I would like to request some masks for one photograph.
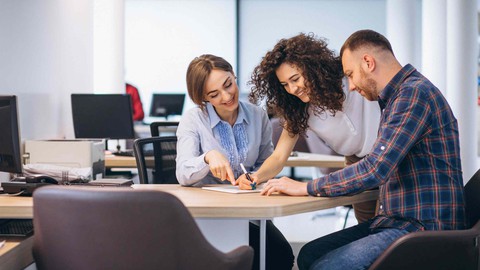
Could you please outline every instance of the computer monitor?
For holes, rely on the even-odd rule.
[[[0,167],[0,171],[5,172],[22,174],[22,159],[20,147],[20,139],[18,119],[17,102],[16,96],[0,96]]]
[[[130,95],[126,94],[72,94],[71,96],[73,121],[75,136],[77,138],[125,139],[134,139],[134,126],[132,112],[132,107]]]
[[[153,94],[151,103],[150,112],[150,116],[155,117],[164,117],[168,118],[168,116],[175,115],[182,115],[185,98],[185,94]]]

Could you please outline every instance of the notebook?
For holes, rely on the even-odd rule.
[[[213,191],[223,192],[230,193],[238,194],[243,193],[256,193],[261,192],[262,188],[261,187],[254,190],[240,190],[238,186],[226,185],[222,185],[220,186],[205,186],[201,188],[203,189]]]

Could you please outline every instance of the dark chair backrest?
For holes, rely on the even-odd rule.
[[[464,188],[466,204],[466,210],[467,220],[470,228],[480,219],[480,168],[471,178],[467,183]]]
[[[176,177],[176,157],[177,153],[176,148],[177,140],[177,136],[168,136],[164,137],[159,137],[141,138],[134,141],[134,150],[139,176],[139,180],[140,184],[178,184]]]
[[[33,195],[34,207],[34,222],[35,234],[33,248],[34,259],[39,270],[46,269],[250,269],[253,261],[253,248],[246,246],[242,246],[229,253],[223,253],[212,246],[204,237],[190,213],[180,200],[171,194],[159,191],[136,190],[129,188],[108,188],[52,186],[37,189]]]
[[[150,124],[150,128],[151,134],[152,137],[159,136],[163,133],[165,133],[169,135],[175,135],[176,130],[179,124],[179,122],[169,121],[156,121],[158,122],[153,122]]]
[[[423,231],[410,233],[401,237],[391,244],[375,261],[368,270],[425,269],[480,269],[480,249],[479,245],[480,231],[480,170],[478,170],[467,183],[464,188],[466,207],[466,215],[469,229],[463,230]]]

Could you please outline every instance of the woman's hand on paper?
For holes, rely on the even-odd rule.
[[[268,180],[268,182],[263,186],[263,190],[261,192],[262,195],[266,195],[268,196],[275,192],[283,193],[288,195],[297,196],[303,196],[308,195],[307,188],[307,182],[301,182],[291,179],[287,177],[280,177],[282,178]]]
[[[247,190],[251,190],[252,188],[252,182],[248,180],[245,174],[242,174],[236,181],[236,183],[239,187],[239,189]],[[258,179],[257,175],[253,174],[250,174],[250,178],[251,178],[253,182],[258,184]],[[258,186],[257,184],[256,186]]]
[[[235,186],[235,179],[233,171],[227,158],[223,154],[216,150],[210,150],[205,156],[205,161],[209,166],[211,172],[213,176],[218,178],[223,181],[228,180]]]

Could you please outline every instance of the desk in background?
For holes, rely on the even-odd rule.
[[[4,247],[0,248],[0,269],[12,270],[25,268],[34,262],[32,252],[33,240],[33,236],[28,237],[6,237],[7,240]]]
[[[368,191],[352,196],[345,196],[330,198],[303,196],[288,196],[282,195],[262,196],[258,193],[238,194],[231,194],[205,190],[191,187],[182,187],[178,185],[151,185],[132,185],[136,189],[152,189],[171,193],[182,201],[196,220],[205,236],[214,246],[223,251],[228,251],[240,245],[248,244],[248,223],[251,219],[260,221],[260,242],[261,266],[265,266],[265,234],[266,220],[278,217],[308,212],[376,199],[379,191]],[[31,197],[0,197],[0,218],[33,218],[33,201]],[[28,238],[9,249],[9,255],[0,253],[0,268],[3,263],[13,259],[18,262],[22,262],[28,265],[33,261],[31,254],[32,239]],[[232,225],[241,227],[232,229]],[[227,243],[226,239],[235,241]],[[226,223],[230,227],[223,227]],[[161,214],[161,210],[156,213]]]
[[[4,247],[0,249],[0,269],[23,269],[32,263],[33,263],[33,258],[31,249],[33,244],[33,236],[25,238],[23,237],[5,237],[7,240]],[[0,219],[8,219],[12,218],[21,219],[29,219],[33,218],[33,202],[31,197],[10,197],[4,196],[0,198]]]
[[[298,156],[294,157],[289,157],[285,165],[287,167],[314,167],[337,168],[343,168],[345,165],[345,161],[344,157],[340,156],[318,154],[298,152]],[[114,168],[136,168],[136,162],[135,157],[115,156],[110,154],[105,156],[105,165],[107,169]]]

